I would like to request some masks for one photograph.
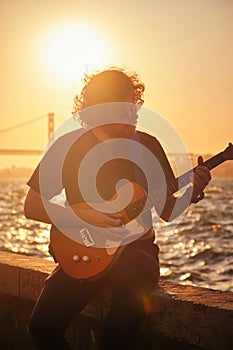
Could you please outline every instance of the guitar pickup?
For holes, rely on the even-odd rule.
[[[86,247],[90,247],[95,245],[95,242],[92,236],[87,228],[83,228],[79,231],[83,242]]]

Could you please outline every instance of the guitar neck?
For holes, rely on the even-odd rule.
[[[189,183],[193,173],[198,166],[197,166],[192,169],[178,177],[168,183],[167,184],[167,194],[170,195],[174,194],[176,192],[181,188],[185,186]],[[225,161],[226,161],[225,157],[223,152],[221,152],[216,155],[203,162],[202,165],[207,167],[210,171],[211,170],[219,165]]]
[[[150,194],[150,195],[147,199],[147,195],[132,203],[128,205],[125,209],[129,218],[134,218],[139,215],[143,208],[150,211],[154,204],[158,203],[163,200],[165,196],[174,194],[176,192],[191,182],[193,173],[197,167],[197,166],[192,169],[178,177],[173,179],[173,180],[168,182],[165,186],[158,188]],[[227,160],[224,156],[223,152],[218,153],[218,154],[203,162],[202,165],[206,166],[210,170],[211,170],[220,164]]]

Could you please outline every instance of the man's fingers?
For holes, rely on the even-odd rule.
[[[198,156],[198,166],[203,164],[203,157],[202,156]]]
[[[122,226],[121,215],[119,218],[119,216],[115,218],[110,216],[109,214],[105,214],[106,216],[106,223],[107,227],[117,227]]]
[[[210,172],[208,168],[204,166],[200,166],[196,169],[195,173],[200,179],[201,180],[207,183],[211,180],[211,176]]]
[[[211,179],[211,175],[209,169],[205,166],[203,164],[203,158],[202,156],[198,156],[198,166],[195,171],[196,174],[203,183],[204,181],[207,185]]]
[[[108,216],[112,218],[118,219],[122,218],[122,217],[121,213],[115,212],[117,213],[107,213]]]

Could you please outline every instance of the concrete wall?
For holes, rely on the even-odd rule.
[[[190,286],[185,286],[170,282],[160,283],[160,289],[154,291],[148,304],[150,311],[147,322],[143,326],[141,337],[144,339],[145,348],[155,349],[196,349],[233,350],[233,293],[225,292]],[[5,350],[21,350],[33,349],[27,330],[28,321],[34,304],[43,286],[43,281],[54,268],[55,263],[45,260],[12,253],[0,252],[0,347]],[[104,289],[102,295],[97,296],[72,323],[68,331],[68,338],[75,349],[91,350],[96,348],[102,320],[109,309],[111,292]]]

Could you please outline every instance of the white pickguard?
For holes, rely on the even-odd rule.
[[[139,238],[147,231],[145,225],[143,227],[143,222],[139,219],[134,219],[125,225],[124,228],[130,232],[125,235],[123,239],[121,240],[106,239],[104,242],[103,237],[100,243],[99,233],[94,233],[89,229],[84,227],[79,231],[72,229],[64,230],[63,234],[67,236],[70,239],[80,244],[84,244],[87,247],[101,247],[106,249],[108,255],[112,255],[115,253],[119,246],[127,244]]]

